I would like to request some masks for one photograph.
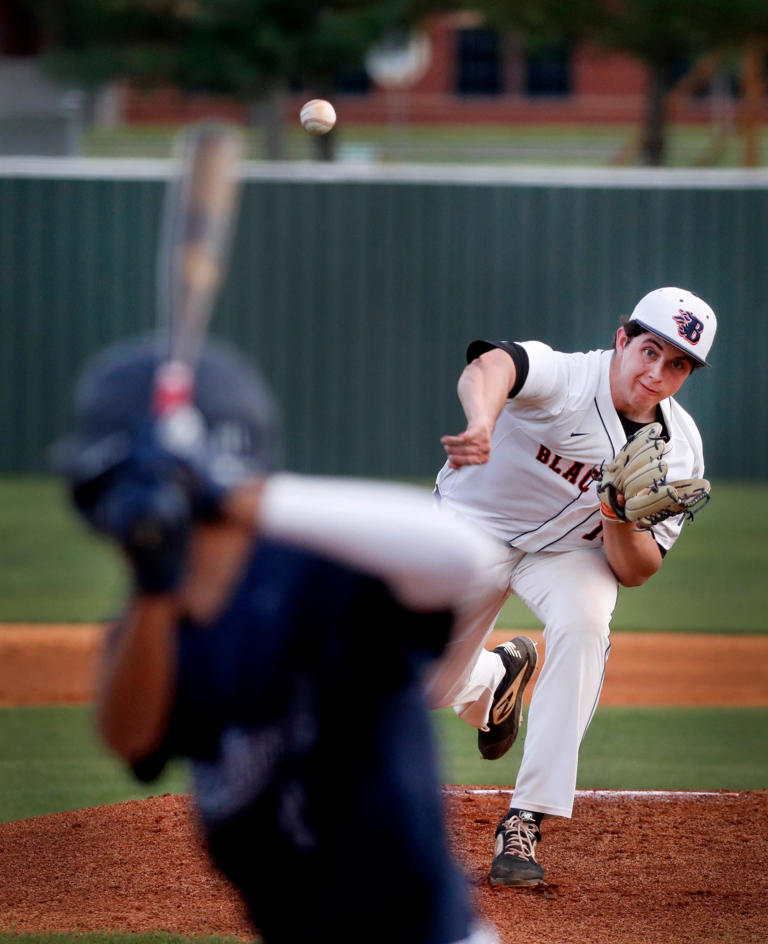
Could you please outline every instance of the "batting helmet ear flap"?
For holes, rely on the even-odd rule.
[[[98,477],[128,457],[132,446],[132,438],[125,430],[119,430],[93,442],[84,441],[76,435],[65,437],[55,442],[50,451],[50,464],[53,471],[73,484]]]
[[[117,469],[113,468],[96,477],[76,482],[70,482],[70,495],[73,505],[82,517],[92,526],[101,531],[101,518],[100,511],[104,496],[108,493],[111,484],[115,478]]]
[[[127,459],[132,449],[132,439],[125,431],[118,431],[95,442],[84,442],[75,435],[58,440],[51,448],[49,457],[52,470],[66,481],[72,503],[80,514],[93,526],[98,526],[95,516],[99,500],[113,478],[113,474]]]

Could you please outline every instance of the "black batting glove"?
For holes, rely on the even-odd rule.
[[[150,429],[134,442],[128,454],[98,477],[73,486],[73,501],[80,512],[96,530],[113,538],[122,546],[132,566],[138,591],[146,593],[165,593],[174,591],[181,580],[193,517],[191,492],[198,489],[195,478],[186,465],[157,445]]]
[[[143,474],[137,476],[133,470],[126,470],[105,496],[101,513],[105,530],[119,541],[131,564],[137,589],[140,593],[155,594],[174,592],[180,584],[185,565],[191,524],[190,504],[186,495],[175,481],[153,481]]]

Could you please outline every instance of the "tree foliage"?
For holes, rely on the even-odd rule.
[[[389,30],[407,23],[419,14],[420,4],[411,0],[385,0],[375,3],[358,0],[330,0],[321,4],[310,0],[26,0],[44,27],[48,63],[57,74],[94,86],[118,78],[128,78],[147,87],[170,84],[184,90],[226,94],[252,100],[265,94],[271,88],[291,82],[327,81],[344,69],[361,65],[368,47]]]
[[[555,37],[626,53],[634,57],[646,66],[649,78],[648,94],[642,150],[644,163],[657,164],[663,161],[665,124],[664,99],[685,66],[704,54],[717,50],[739,51],[751,40],[768,38],[768,3],[764,0],[478,0],[471,5],[482,11],[491,23],[506,31],[513,31],[534,39],[551,39]]]
[[[645,63],[677,60],[720,46],[739,46],[748,38],[758,35],[768,36],[768,4],[763,0],[566,0],[478,0],[468,5],[483,11],[489,20],[503,27],[514,29],[529,35],[568,38],[630,53]]]
[[[664,99],[684,66],[712,49],[739,50],[750,40],[768,37],[768,2],[764,0],[326,0],[322,3],[311,0],[17,0],[36,14],[44,29],[48,65],[57,75],[93,86],[121,77],[147,87],[173,85],[182,90],[226,94],[253,102],[291,84],[328,90],[338,73],[361,66],[368,48],[394,29],[405,27],[431,13],[465,9],[480,11],[496,28],[524,35],[529,43],[563,39],[627,53],[646,65],[649,78],[643,149],[645,163],[662,163],[664,148]]]

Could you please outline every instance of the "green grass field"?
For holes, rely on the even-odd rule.
[[[166,793],[186,792],[186,782],[183,764],[173,764],[158,781],[148,786],[137,782],[120,762],[108,753],[96,736],[91,709],[85,706],[10,708],[0,710],[0,821],[4,822]]]
[[[712,503],[685,532],[658,575],[646,587],[622,592],[614,624],[615,630],[670,630],[700,632],[767,632],[762,590],[768,559],[763,538],[768,528],[768,486],[760,484],[715,483]],[[761,709],[713,709],[601,708],[583,744],[580,787],[755,789],[768,787],[768,712]],[[123,582],[119,561],[109,546],[86,531],[67,507],[59,482],[46,478],[0,478],[0,621],[93,621],[114,613],[120,602]],[[11,708],[0,711],[0,822],[186,789],[182,766],[175,764],[160,782],[145,787],[137,783],[107,754],[95,738],[89,709],[82,707]],[[514,781],[522,739],[502,765],[480,761],[473,733],[449,711],[435,713],[444,766],[443,780],[452,783],[508,785]],[[538,621],[514,599],[505,607],[500,625],[535,629]]]
[[[659,573],[647,587],[622,593],[613,626],[618,629],[765,633],[768,626],[762,594],[768,560],[764,538],[768,524],[768,484],[715,483],[712,503],[687,530]],[[579,788],[704,789],[768,789],[768,708],[604,708],[599,710],[582,745]],[[0,621],[94,621],[112,614],[119,605],[123,584],[119,562],[110,548],[84,530],[68,509],[58,483],[46,478],[0,478]],[[134,781],[97,740],[89,706],[0,709],[0,823],[165,793],[186,792],[184,765],[174,762],[159,781],[146,786]],[[503,762],[482,762],[476,750],[476,735],[448,709],[433,713],[444,783],[510,786],[514,781],[522,750],[522,736]],[[0,944],[191,944],[190,940],[174,934],[15,934],[0,918]],[[508,627],[535,628],[539,623],[514,600],[505,609],[499,623]],[[194,938],[195,944],[234,944],[231,938]]]
[[[721,632],[768,632],[768,620],[763,593],[768,564],[768,484],[714,482],[712,502],[684,532],[659,573],[644,587],[621,592],[612,627],[619,630]],[[67,506],[60,483],[48,478],[0,477],[0,621],[94,621],[110,616],[119,604],[123,579],[117,556],[108,544],[86,531]],[[514,628],[537,628],[541,625],[523,605],[513,599],[504,608],[499,625]]]
[[[41,622],[93,621],[103,619],[118,605],[123,584],[122,570],[116,554],[110,545],[85,530],[69,508],[59,481],[50,478],[0,477],[0,499],[2,510],[0,517],[0,621]]]
[[[504,166],[531,164],[558,166],[603,166],[639,163],[631,148],[637,134],[636,126],[629,124],[569,124],[565,125],[519,124],[418,125],[406,121],[395,124],[354,124],[346,121],[341,113],[336,132],[336,160],[381,163],[404,162],[416,163],[473,164]],[[743,163],[744,143],[738,134],[721,135],[708,125],[673,125],[669,129],[667,165],[674,167],[735,167]],[[175,127],[156,125],[132,125],[113,128],[88,128],[84,136],[83,151],[87,157],[168,157]],[[285,158],[291,160],[312,160],[314,140],[302,130],[297,122],[285,126]],[[247,156],[253,160],[264,157],[263,132],[258,127],[249,129],[246,136]],[[760,153],[764,164],[768,159],[768,131],[763,131]]]
[[[733,708],[605,707],[599,709],[582,743],[577,787],[581,789],[751,790],[768,788],[768,708]],[[521,758],[525,730],[505,759],[495,762],[482,761],[477,750],[475,733],[448,711],[437,713],[437,731],[444,761],[443,782],[472,785],[482,784],[506,786],[513,784]]]
[[[768,632],[768,615],[765,602],[765,578],[768,573],[768,546],[764,538],[768,524],[768,485],[760,483],[713,482],[712,501],[693,522],[685,525],[683,532],[658,573],[641,588],[621,589],[612,626],[620,630],[703,632]],[[537,628],[541,625],[522,604],[512,598],[505,607],[498,623],[504,627]]]
[[[679,789],[762,789],[768,787],[768,709],[746,708],[603,708],[598,712],[582,745],[579,788]],[[154,784],[140,784],[101,746],[94,734],[91,708],[84,706],[7,708],[0,711],[0,822],[4,822],[167,793],[187,792],[184,764],[175,762]],[[453,784],[510,786],[514,782],[522,751],[522,736],[504,760],[492,763],[481,760],[476,747],[476,733],[446,709],[433,713],[442,761],[442,781]]]

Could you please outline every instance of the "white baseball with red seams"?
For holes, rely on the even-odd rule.
[[[337,116],[334,108],[328,100],[318,99],[313,99],[303,105],[300,112],[300,122],[305,130],[314,135],[322,135],[328,133],[335,125]]]

